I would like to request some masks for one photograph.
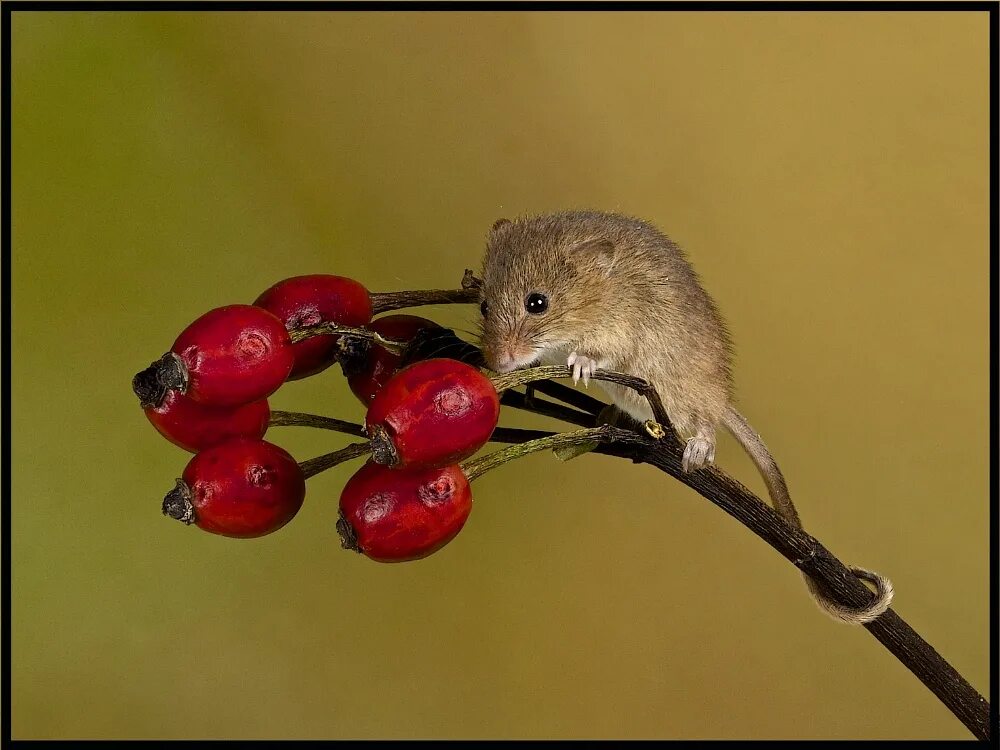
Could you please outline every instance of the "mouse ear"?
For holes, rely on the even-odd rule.
[[[509,219],[503,218],[498,218],[493,224],[491,228],[491,233],[496,233],[504,227],[512,223]]]
[[[604,271],[605,276],[609,275],[614,266],[615,260],[615,244],[608,238],[595,238],[583,242],[576,246],[575,251],[580,257],[588,260]]]

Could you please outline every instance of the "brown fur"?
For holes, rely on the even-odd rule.
[[[644,378],[656,388],[676,429],[686,438],[719,422],[732,396],[730,339],[716,308],[678,246],[653,226],[634,218],[591,211],[574,211],[498,224],[490,234],[483,271],[483,293],[491,312],[483,322],[483,349],[488,362],[494,367],[498,351],[511,346],[523,355],[533,346],[547,352],[546,360],[573,350],[600,361],[604,367]],[[610,385],[605,389],[622,410],[641,421],[652,417],[646,400],[629,390]],[[542,316],[528,315],[524,308],[524,297],[531,292],[542,292],[549,296],[549,310]]]

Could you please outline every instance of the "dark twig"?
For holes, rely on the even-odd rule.
[[[672,441],[653,441],[641,434],[628,431],[628,438],[616,431],[616,443],[599,445],[594,452],[618,456],[653,465],[684,483],[743,524],[774,548],[804,573],[827,586],[837,599],[854,607],[867,607],[874,595],[848,568],[811,535],[790,525],[775,511],[739,483],[717,469],[711,468],[688,474],[681,470],[682,446]],[[990,740],[990,705],[962,676],[891,608],[874,621],[863,626],[926,685],[978,739]]]
[[[581,410],[597,415],[607,404],[602,401],[576,389],[551,380],[541,380],[531,384],[535,390]]]
[[[515,444],[552,436],[558,433],[547,431],[512,428],[497,427],[491,436],[490,442],[505,443]]]
[[[645,380],[622,373],[603,370],[597,370],[589,376],[594,380],[608,382],[631,388],[647,399],[656,423],[665,430],[669,428],[670,422],[665,409],[656,390]],[[572,369],[563,365],[548,365],[491,376],[496,387],[500,391],[519,385],[551,378],[563,378],[572,376]]]
[[[370,294],[374,315],[387,311],[409,307],[438,304],[475,303],[479,301],[479,289],[482,283],[474,274],[472,270],[466,268],[461,284],[461,288],[457,290],[432,290],[389,292],[375,293]]]
[[[270,426],[304,426],[329,430],[360,437],[366,437],[362,425],[328,417],[305,413],[278,411],[271,412]],[[489,441],[501,443],[520,443],[539,438],[552,436],[557,433],[546,431],[512,428],[496,427]],[[587,415],[582,415],[581,421],[588,419]]]
[[[555,404],[546,400],[535,398],[531,399],[530,406],[524,394],[511,390],[506,390],[501,395],[500,404],[513,408],[527,411],[551,417],[570,423],[585,427],[594,426],[594,420],[591,415],[559,404]]]
[[[460,289],[458,290],[433,290],[372,293],[370,297],[372,302],[373,314],[410,307],[438,304],[451,304],[474,303],[479,301],[479,289]]]
[[[744,525],[775,549],[800,570],[826,586],[838,600],[855,607],[867,606],[874,595],[848,568],[811,535],[790,525],[774,510],[738,482],[714,467],[687,474],[681,468],[683,446],[671,430],[664,440],[654,440],[638,432],[613,427],[611,442],[598,445],[593,452],[625,458],[654,466],[690,487]],[[891,608],[874,621],[863,626],[931,690],[954,715],[979,739],[990,740],[990,705],[947,661]],[[583,424],[576,416],[581,412],[563,407],[546,408],[547,415],[569,412],[572,424]],[[503,396],[517,408],[531,409],[524,403],[524,394],[508,391]],[[583,427],[596,425],[595,412]]]

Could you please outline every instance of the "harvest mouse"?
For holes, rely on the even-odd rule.
[[[593,211],[568,211],[548,215],[495,222],[488,236],[481,285],[482,336],[481,347],[488,366],[504,373],[536,363],[569,365],[575,383],[582,377],[586,385],[596,369],[612,370],[643,378],[656,389],[675,429],[685,443],[683,471],[695,471],[714,462],[717,426],[722,425],[740,442],[764,478],[775,509],[797,528],[803,528],[780,470],[759,436],[733,406],[731,341],[717,309],[679,247],[650,223],[623,215]],[[860,624],[872,621],[889,608],[894,588],[887,578],[859,567],[852,572],[876,586],[876,598],[868,607],[857,609],[841,605],[807,575],[806,583],[821,609],[839,621]],[[644,396],[617,384],[600,383],[619,410],[642,423],[654,416]]]

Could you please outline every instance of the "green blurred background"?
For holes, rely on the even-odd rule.
[[[596,455],[564,465],[539,454],[481,479],[474,514],[455,542],[425,561],[391,567],[342,551],[333,527],[339,490],[355,466],[346,465],[310,480],[306,505],[282,532],[251,542],[216,537],[162,518],[158,504],[189,458],[150,428],[129,389],[130,376],[162,353],[186,324],[211,307],[250,300],[279,278],[318,271],[353,276],[374,290],[456,287],[466,266],[478,268],[486,230],[497,217],[579,206],[613,209],[650,218],[682,243],[727,318],[737,344],[738,403],[778,457],[808,529],[845,560],[884,571],[897,585],[896,609],[982,692],[987,690],[988,27],[986,13],[507,13],[15,13],[13,22],[12,729],[14,737],[963,738],[968,732],[904,667],[865,632],[821,616],[792,566],[707,501],[655,470]],[[336,369],[282,388],[271,405],[361,420],[363,414]],[[347,437],[279,427],[269,437],[302,459],[342,446]],[[729,436],[720,442],[719,463],[760,493],[764,486]],[[473,330],[473,307],[432,308],[439,321]],[[551,428],[553,421],[512,412],[505,424]]]

